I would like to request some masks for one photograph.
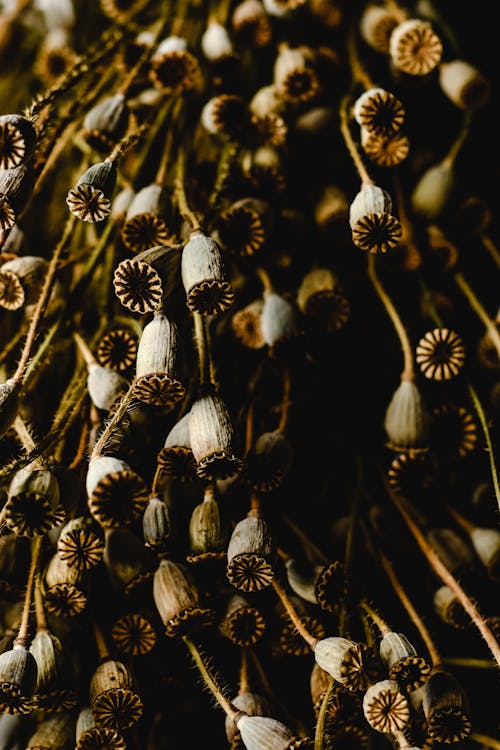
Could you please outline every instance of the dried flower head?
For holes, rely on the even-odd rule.
[[[398,24],[397,18],[392,14],[390,9],[372,2],[369,2],[362,10],[359,22],[359,31],[364,42],[377,52],[384,54],[389,54],[390,38],[392,32]]]
[[[240,472],[243,466],[242,460],[235,455],[234,434],[231,418],[225,403],[218,395],[210,393],[196,400],[191,407],[189,422],[189,437],[191,449],[196,463],[196,471],[199,478],[210,480],[223,479]]]
[[[447,744],[458,742],[465,739],[470,735],[472,726],[469,716],[468,700],[461,685],[454,675],[442,667],[438,666],[432,669],[431,674],[423,689],[423,709],[427,722],[427,730],[430,737],[436,742],[441,742]]]
[[[83,613],[87,606],[88,599],[84,574],[80,571],[66,564],[56,553],[51,557],[45,570],[43,584],[45,609],[58,617],[68,618],[75,617]]]
[[[410,149],[410,142],[408,136],[400,131],[391,136],[381,136],[368,131],[362,128],[361,133],[361,139],[362,147],[365,153],[377,166],[387,168],[395,166],[403,162],[408,156]]]
[[[233,314],[231,320],[231,326],[234,333],[238,340],[245,346],[251,349],[260,349],[264,347],[266,343],[263,336],[261,325],[261,315],[263,307],[263,300],[260,298],[253,301]]]
[[[187,297],[186,303],[189,309],[204,315],[214,315],[224,312],[234,303],[234,291],[226,277],[220,248],[217,242],[199,231],[191,232],[190,240],[183,246],[181,265],[182,280]]]
[[[166,635],[170,637],[181,636],[212,624],[216,616],[215,610],[203,602],[198,587],[190,569],[183,565],[167,558],[162,558],[154,576],[153,591],[154,601],[159,614],[165,626]]]
[[[171,234],[166,219],[167,196],[165,190],[162,186],[152,182],[140,189],[134,196],[127,210],[125,218],[121,228],[121,238],[126,247],[133,253],[143,253],[149,249],[164,245],[169,239]]]
[[[364,130],[377,136],[392,137],[400,131],[405,121],[405,108],[401,101],[392,93],[382,88],[368,88],[356,100],[353,105],[353,114],[356,121]]]
[[[154,647],[156,643],[156,632],[150,621],[143,615],[139,613],[130,613],[121,616],[115,622],[112,628],[111,634],[115,645],[119,652],[132,656],[144,655],[150,652]]]
[[[0,116],[0,169],[13,169],[19,166],[28,160],[33,153],[37,142],[37,134],[33,123],[25,117],[14,114],[7,114]]]
[[[369,184],[362,187],[350,205],[349,214],[349,222],[351,229],[353,242],[360,249],[375,253],[384,253],[397,245],[402,235],[402,230],[398,219],[392,215],[392,202],[388,192],[375,185]]]
[[[270,207],[268,203],[254,198],[245,198],[238,200],[221,212],[218,217],[216,223],[217,236],[221,246],[225,250],[239,256],[250,256],[262,250],[268,238],[272,225]]]
[[[152,83],[165,94],[174,95],[179,95],[194,88],[199,83],[201,74],[200,67],[197,59],[189,50],[185,39],[175,36],[170,36],[160,42],[151,59],[149,75]]]
[[[231,535],[227,551],[227,576],[230,583],[236,588],[245,592],[259,591],[266,588],[271,584],[274,573],[272,563],[273,548],[268,524],[260,517],[248,516],[237,523]]]
[[[435,328],[424,335],[420,340],[416,349],[416,361],[425,377],[439,381],[452,379],[458,375],[465,362],[465,348],[461,338],[456,332],[447,328]]]
[[[319,94],[320,84],[314,65],[314,56],[309,48],[303,47],[291,48],[285,44],[279,51],[274,64],[274,83],[284,100],[293,104],[308,102]]]
[[[121,373],[129,371],[131,367],[135,364],[137,352],[138,344],[137,336],[129,329],[125,328],[115,328],[106,333],[100,340],[97,347],[96,355],[99,362],[102,366],[108,367]]]
[[[239,594],[234,594],[229,599],[227,603],[225,613],[219,625],[220,632],[237,646],[244,648],[252,646],[259,642],[262,638],[266,630],[267,625],[266,620],[261,611],[256,607],[250,604],[247,599]]]
[[[314,654],[316,662],[339,683],[352,692],[365,691],[377,676],[378,668],[373,654],[365,643],[359,643],[340,637],[327,637],[317,642],[314,649]]]
[[[82,125],[82,136],[87,143],[97,151],[104,154],[109,153],[121,138],[125,135],[129,121],[130,115],[125,96],[122,92],[112,96],[105,97],[90,109],[85,116]]]
[[[443,43],[432,27],[431,23],[419,18],[410,18],[397,25],[393,30],[390,37],[390,54],[392,63],[396,69],[409,75],[420,76],[428,75],[439,65],[443,52]]]
[[[269,17],[262,3],[258,0],[243,0],[237,4],[232,13],[231,20],[231,24],[234,32],[239,42],[246,46],[253,47],[264,47],[270,43],[272,36],[272,25]]]
[[[109,214],[111,209],[111,197],[116,185],[117,177],[117,171],[116,164],[111,161],[105,161],[100,163],[93,165],[82,174],[75,187],[70,189],[66,198],[66,202],[71,212],[81,220],[94,223],[104,220]]]
[[[31,642],[30,649],[37,663],[37,683],[33,699],[35,709],[53,712],[59,712],[71,709],[77,704],[77,692],[75,688],[75,674],[69,666],[69,662],[61,640],[45,629],[39,629]]]
[[[202,109],[201,118],[201,122],[203,126],[209,133],[224,136],[231,140],[238,140],[248,132],[250,121],[248,106],[247,102],[240,96],[236,94],[224,93],[215,96],[208,100]]]
[[[133,390],[135,397],[145,403],[156,406],[172,407],[185,395],[185,388],[178,378],[178,336],[176,324],[170,321],[159,309],[154,314],[152,319],[143,329],[139,342],[136,361],[136,375]]]
[[[13,646],[15,647],[0,654],[0,711],[7,714],[20,715],[29,713],[32,709],[32,698],[35,690],[37,678],[37,663],[33,655],[23,646]]]
[[[43,535],[52,528],[61,520],[59,502],[59,486],[58,481],[54,473],[47,469],[37,468],[33,465],[29,465],[15,473],[9,485],[7,502],[5,508],[5,524],[19,536],[28,536]]]
[[[402,692],[411,692],[424,685],[429,675],[431,667],[423,657],[417,655],[415,648],[402,633],[388,632],[383,637],[379,645],[380,656],[389,671],[389,678],[397,682]]]
[[[171,524],[169,508],[165,502],[157,497],[150,497],[142,518],[142,527],[144,542],[145,545],[158,552],[165,550],[170,539],[171,535]]]
[[[446,96],[460,109],[471,111],[475,111],[486,105],[491,95],[491,83],[482,72],[465,60],[455,59],[442,62],[439,67],[439,84]]]
[[[142,716],[143,710],[142,700],[135,690],[134,678],[129,669],[121,662],[109,659],[99,664],[91,678],[89,689],[89,693],[93,716],[97,726],[112,729],[120,733],[136,724]]]
[[[455,594],[447,585],[442,585],[434,592],[433,603],[435,612],[442,621],[455,629],[460,630],[470,627],[471,622],[469,617],[460,603]]]
[[[196,464],[191,447],[189,432],[189,428],[190,412],[188,410],[173,426],[165,439],[164,445],[159,452],[157,458],[158,464],[164,473],[182,482],[187,481],[193,481],[196,477]]]
[[[431,421],[431,417],[419,388],[413,380],[402,379],[392,397],[385,414],[384,427],[389,440],[389,447],[399,452],[414,451],[428,448],[428,443]]]
[[[432,465],[427,452],[412,452],[406,453],[401,453],[393,458],[387,471],[387,479],[390,486],[399,494],[410,499],[412,499],[432,487],[435,479]]]
[[[148,492],[145,482],[126,462],[120,459],[106,456],[99,456],[92,460],[88,469],[86,483],[89,510],[93,518],[104,528],[118,527],[123,524],[130,524],[142,515],[147,502]]]
[[[400,691],[398,683],[393,680],[384,680],[371,685],[367,690],[363,698],[363,712],[370,726],[377,731],[383,733],[394,733],[406,729],[410,721],[410,709],[408,700]]]
[[[0,268],[0,306],[5,309],[11,311],[16,310],[22,307],[25,301],[25,294],[23,286],[19,278],[14,272]]]
[[[84,516],[80,516],[67,522],[61,530],[57,543],[57,552],[60,558],[68,565],[80,571],[89,570],[97,565],[102,559],[104,548],[104,540],[92,520]]]
[[[443,404],[432,411],[431,447],[439,454],[452,458],[463,458],[470,454],[476,448],[478,437],[478,429],[474,416],[464,407],[454,404]]]
[[[77,54],[71,43],[69,36],[64,30],[57,27],[49,31],[38,50],[33,65],[33,72],[46,87],[54,85],[64,77],[70,71],[77,61]]]

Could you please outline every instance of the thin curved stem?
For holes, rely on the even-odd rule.
[[[33,595],[34,587],[38,569],[38,566],[43,536],[38,536],[33,539],[31,546],[31,560],[26,591],[20,627],[16,638],[14,642],[14,646],[21,646],[26,647],[28,643],[28,634],[31,606]]]
[[[286,592],[284,588],[277,582],[275,576],[272,581],[272,585],[274,589],[285,609],[292,623],[295,627],[299,634],[310,647],[313,652],[317,641],[306,628]]]
[[[471,307],[479,318],[483,323],[494,346],[497,352],[498,357],[500,358],[500,333],[494,321],[480,302],[476,294],[467,281],[462,273],[458,271],[454,273],[454,279],[457,285],[465,296]]]
[[[91,460],[101,455],[106,446],[109,441],[125,415],[133,396],[135,381],[134,381],[122,397],[119,404],[112,417],[106,425],[102,433],[96,442],[92,450]]]
[[[345,96],[342,101],[340,108],[340,130],[349,153],[362,183],[362,187],[374,184],[373,180],[370,176],[365,166],[351,133],[349,122],[348,110],[349,106],[349,96]]]
[[[174,189],[175,198],[181,217],[191,225],[192,231],[201,230],[201,225],[200,221],[196,215],[191,209],[188,203],[185,188],[185,151],[182,145],[179,149]]]
[[[368,614],[370,618],[380,631],[382,635],[384,635],[392,631],[387,623],[382,617],[365,599],[360,602],[360,607]]]
[[[328,686],[323,698],[318,716],[315,730],[314,745],[314,750],[323,750],[324,746],[325,733],[326,729],[329,703],[335,686],[335,678],[330,677]]]
[[[182,638],[187,647],[196,666],[205,684],[209,689],[220,706],[224,711],[228,717],[234,720],[241,713],[226,697],[216,679],[212,674],[203,657],[196,645],[188,636],[184,635]]]

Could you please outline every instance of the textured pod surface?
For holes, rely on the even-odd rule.
[[[425,447],[428,439],[430,426],[430,416],[420,390],[414,382],[409,380],[402,380],[392,397],[385,414],[384,426],[391,445],[395,446],[400,451]]]
[[[246,750],[285,750],[290,746],[293,736],[289,729],[282,723],[274,719],[268,717],[250,716],[242,716],[236,723],[241,736],[242,741]]]
[[[233,304],[234,298],[234,293],[231,285],[226,278],[220,248],[216,241],[200,232],[195,232],[183,248],[182,254],[181,267],[182,280],[187,297],[188,308],[201,314],[217,314],[223,312]]]

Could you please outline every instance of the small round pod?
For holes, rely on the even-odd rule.
[[[68,521],[61,529],[57,542],[57,554],[67,565],[83,572],[94,568],[102,559],[104,548],[104,539],[100,526],[87,516],[80,516]]]
[[[0,384],[0,439],[4,437],[11,427],[18,413],[21,392],[22,382],[13,378],[9,378],[6,382]]]
[[[49,714],[38,723],[36,729],[27,742],[25,746],[25,750],[74,750],[75,718],[73,712],[64,711],[64,713],[52,715]]]
[[[135,725],[141,717],[143,712],[143,703],[137,692],[133,675],[126,665],[119,661],[111,659],[107,659],[98,665],[91,678],[89,688],[89,695],[92,712],[97,727],[109,728],[119,733]]]
[[[403,634],[390,631],[383,635],[379,645],[380,658],[388,670],[390,679],[396,681],[403,692],[411,692],[422,686],[426,681],[430,673],[431,665],[422,657],[418,656],[414,647]]]
[[[448,328],[440,327],[427,332],[418,342],[415,353],[415,359],[421,371],[426,378],[439,381],[450,380],[459,374],[465,362],[466,351],[461,337],[454,331]]]
[[[150,590],[157,558],[149,547],[145,546],[142,540],[129,528],[125,526],[117,528],[108,528],[105,532],[105,545],[103,560],[112,587],[128,600],[133,597],[140,598],[145,590]]]
[[[353,105],[353,115],[355,120],[364,130],[377,136],[391,137],[397,134],[404,125],[406,112],[403,103],[391,92],[379,87],[372,87],[365,90],[355,101]]]
[[[298,289],[296,298],[298,307],[301,311],[318,330],[327,333],[331,333],[338,330],[344,326],[350,317],[350,304],[345,296],[344,291],[332,269],[317,266],[307,273],[302,279]]]
[[[55,552],[50,559],[45,569],[43,579],[44,604],[47,611],[59,617],[71,618],[82,614],[86,608],[88,603],[86,574],[66,564]]]
[[[76,724],[76,744],[74,750],[126,750],[126,745],[125,741],[121,735],[113,729],[97,726],[90,706],[84,706],[79,712]]]
[[[29,198],[32,192],[35,180],[34,176],[33,159],[29,160],[12,169],[0,169],[0,230],[4,231],[12,229],[15,225],[18,217]]]
[[[242,0],[235,7],[232,12],[231,21],[232,28],[235,35],[239,42],[251,47],[264,47],[268,45],[272,37],[272,24],[267,12],[260,0]]]
[[[142,315],[153,312],[159,308],[162,302],[172,291],[177,282],[180,264],[180,249],[167,245],[158,245],[139,252],[132,258],[126,258],[117,265],[113,277],[113,285],[116,296],[123,306],[127,308],[132,312]]]
[[[266,521],[259,516],[250,515],[238,522],[232,532],[227,550],[227,568],[226,572],[229,582],[236,588],[247,593],[262,590],[271,585],[274,574],[273,567],[274,550],[270,530]]]
[[[70,189],[66,198],[66,202],[70,211],[80,220],[93,223],[103,221],[109,214],[111,210],[111,198],[116,186],[117,178],[117,170],[116,163],[110,159],[90,166],[80,177],[75,187]]]
[[[233,44],[227,28],[213,17],[208,19],[207,25],[202,35],[200,42],[201,49],[205,58],[211,62],[215,62],[229,56],[233,56]]]
[[[443,622],[457,630],[461,630],[469,627],[471,623],[470,619],[454,592],[446,585],[442,585],[435,591],[433,599],[434,610],[438,616]]]
[[[177,637],[197,630],[202,627],[212,624],[216,616],[215,611],[203,602],[196,582],[190,570],[184,565],[163,557],[154,575],[153,590],[154,601],[158,612],[164,624],[166,635],[170,637]]]
[[[231,327],[236,338],[245,346],[251,349],[262,349],[265,345],[265,341],[263,337],[261,323],[261,317],[263,306],[263,300],[260,298],[254,300],[244,307],[233,313],[231,320]]]
[[[189,524],[189,553],[185,559],[190,563],[223,560],[226,555],[227,536],[222,522],[219,505],[216,498],[213,485],[209,484],[205,489],[203,501],[196,506],[192,512]]]
[[[34,636],[29,649],[37,663],[37,683],[33,698],[34,708],[50,712],[66,711],[73,708],[77,703],[77,693],[75,689],[75,676],[70,668],[69,663],[60,639],[45,629],[39,629]]]
[[[223,479],[238,473],[242,469],[243,463],[235,454],[235,437],[231,418],[228,410],[223,400],[217,394],[209,392],[195,400],[190,410],[189,427],[189,437],[191,448],[196,465],[196,471],[199,478],[211,481],[218,479]]]
[[[161,185],[154,182],[141,188],[134,196],[127,210],[120,232],[121,238],[127,249],[134,253],[140,253],[149,249],[163,245],[169,240],[171,234],[167,222],[168,197],[165,188]]]
[[[419,388],[413,380],[402,377],[399,385],[393,395],[385,412],[384,427],[389,441],[388,445],[391,449],[402,453],[410,451],[427,449],[430,431],[431,417]]]
[[[150,60],[149,75],[152,84],[166,94],[174,96],[180,95],[195,88],[199,84],[201,77],[200,67],[197,59],[189,49],[186,39],[171,34],[160,42]]]
[[[191,442],[189,429],[190,417],[190,411],[188,411],[175,423],[166,436],[163,447],[159,451],[157,458],[158,465],[164,473],[182,482],[193,481],[196,477],[196,464],[191,447]]]
[[[144,403],[154,406],[160,406],[173,408],[185,395],[185,388],[178,377],[178,355],[179,341],[176,323],[170,321],[161,309],[155,311],[153,317],[145,326],[140,336],[136,360],[136,375],[133,388],[134,396]]]
[[[230,140],[238,140],[248,131],[250,119],[247,102],[240,96],[236,94],[224,93],[220,93],[210,98],[203,107],[201,114],[201,124],[209,134],[225,137]]]
[[[266,201],[251,197],[245,197],[234,202],[220,213],[216,222],[217,238],[222,248],[231,254],[242,257],[251,256],[261,251],[265,246],[272,231],[273,219],[270,204]]]
[[[398,245],[402,235],[401,223],[392,213],[392,200],[389,194],[381,187],[371,184],[363,185],[349,206],[349,221],[353,243],[362,250],[374,253],[384,253]]]
[[[16,645],[11,649],[3,652],[0,656],[0,712],[13,715],[23,715],[31,712],[33,707],[32,700],[36,685],[37,677],[37,663],[34,657],[24,646]]]
[[[378,666],[373,655],[365,644],[361,642],[358,643],[342,637],[329,637],[319,640],[314,647],[315,662],[338,682],[352,692],[365,691],[377,676]]]
[[[103,154],[109,153],[125,134],[129,123],[130,115],[125,95],[121,92],[115,95],[105,97],[91,108],[86,114],[83,120],[81,134],[85,141],[95,150]]]
[[[272,708],[267,698],[259,694],[247,691],[243,691],[238,693],[232,701],[232,704],[244,714],[250,716],[268,716],[272,713]],[[244,750],[245,746],[243,744],[239,730],[232,718],[227,716],[225,720],[225,728],[227,740],[230,744],[230,750]]]
[[[198,230],[191,233],[189,241],[185,244],[182,251],[181,268],[182,280],[187,297],[186,302],[188,309],[203,315],[218,315],[231,307],[234,301],[234,291],[226,277],[220,248],[217,242]]]
[[[370,1],[364,8],[361,13],[359,21],[359,32],[364,42],[374,50],[381,54],[388,55],[390,46],[390,37],[392,32],[398,24],[398,20],[391,12],[389,8]]]
[[[281,96],[275,84],[269,84],[259,88],[250,100],[249,107],[253,115],[261,117],[265,117],[271,115],[281,115],[284,111],[285,105]]]
[[[280,429],[261,433],[246,456],[245,463],[244,479],[254,490],[265,493],[273,491],[282,484],[292,465],[292,447],[288,439]]]
[[[4,301],[2,294],[0,297],[0,305],[9,309],[16,309],[23,305],[31,305],[37,302],[48,268],[48,263],[46,259],[38,256],[26,255],[22,255],[5,262],[0,267],[0,280],[2,280],[5,274],[14,276],[21,288],[19,292],[16,296],[17,302],[16,306],[7,306]]]
[[[406,160],[410,151],[410,142],[408,136],[400,130],[393,136],[380,136],[361,128],[361,145],[365,154],[379,167],[388,168],[396,166]],[[405,238],[403,228],[403,234],[402,241],[400,246],[404,244]]]
[[[470,735],[472,727],[469,715],[469,709],[468,700],[463,688],[454,675],[441,666],[436,666],[431,670],[431,674],[423,689],[423,696],[422,707],[427,723],[427,733],[436,742],[448,744],[463,741]]]
[[[389,52],[392,65],[395,69],[411,76],[426,76],[436,69],[441,61],[443,52],[443,43],[430,22],[420,18],[408,18],[400,23],[392,30],[389,42]]]
[[[5,114],[0,116],[0,170],[10,170],[19,167],[30,159],[34,152],[37,144],[37,133],[32,121],[23,116],[16,114]]]
[[[34,463],[26,466],[16,472],[9,485],[5,510],[5,524],[19,536],[34,536],[43,535],[57,524],[58,516],[57,512],[60,498],[59,485],[56,475],[50,469],[41,468],[38,464]]]
[[[92,517],[104,528],[118,527],[123,524],[127,525],[132,523],[140,517],[144,511],[148,498],[148,488],[144,481],[130,466],[126,461],[112,456],[97,456],[90,461],[86,475],[87,504]]]
[[[363,697],[363,714],[370,725],[375,731],[386,734],[392,734],[406,730],[410,723],[410,706],[407,698],[400,690],[398,682],[389,679],[376,682],[368,687]]]
[[[151,652],[157,641],[157,637],[155,629],[148,618],[138,612],[129,612],[122,615],[114,622],[111,633],[114,644],[118,651],[129,656],[143,656]]]
[[[165,551],[170,540],[172,534],[170,514],[168,506],[165,502],[158,497],[149,497],[142,519],[142,528],[144,543],[146,546],[158,553]]]
[[[48,31],[39,46],[33,64],[33,72],[40,81],[45,89],[57,84],[68,74],[77,62],[77,54],[73,46],[70,33],[66,30],[56,26]]]
[[[97,347],[96,357],[100,365],[111,369],[121,374],[129,372],[136,361],[138,345],[138,337],[135,331],[129,326],[111,328],[100,340]]]
[[[274,61],[273,80],[274,85],[284,101],[292,105],[303,104],[316,97],[320,90],[321,86],[314,64],[314,52],[306,46],[291,48],[286,44],[282,44]]]
[[[449,204],[456,187],[456,180],[453,161],[445,158],[436,164],[426,169],[419,177],[410,195],[410,202],[412,210],[419,216],[430,221],[434,221],[440,218]]]
[[[266,630],[267,626],[266,619],[260,610],[254,606],[242,595],[236,593],[228,598],[224,614],[219,624],[219,630],[223,636],[227,638],[235,645],[242,648],[253,646],[261,640]]]
[[[244,714],[239,716],[235,722],[240,734],[243,745],[246,750],[287,750],[292,747],[294,737],[290,730],[282,723],[270,717],[251,716]]]

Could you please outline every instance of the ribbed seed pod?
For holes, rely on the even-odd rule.
[[[260,641],[266,629],[267,625],[265,618],[259,609],[249,603],[247,599],[239,594],[234,594],[228,599],[224,615],[219,624],[219,629],[222,635],[226,637],[234,644],[240,647],[249,647],[254,645]]]
[[[204,500],[193,509],[189,524],[190,551],[186,558],[188,562],[193,563],[202,562],[208,560],[223,560],[227,554],[225,550],[227,542],[222,523],[219,506],[212,485],[208,485],[204,494]]]
[[[203,479],[211,480],[227,478],[239,472],[242,467],[242,461],[236,457],[234,450],[234,434],[230,415],[223,400],[217,394],[208,394],[197,399],[193,404],[190,411],[189,426],[189,436],[191,448],[196,464],[197,475]]]
[[[126,461],[110,456],[98,456],[91,460],[87,471],[86,486],[89,510],[94,519],[104,528],[117,527],[123,524],[130,524],[142,515],[148,499],[148,489],[143,479],[132,469]]]
[[[6,114],[0,116],[0,170],[10,170],[18,167],[27,162],[34,152],[37,142],[37,134],[33,123],[28,119],[17,114]]]
[[[226,93],[222,93],[214,96],[207,101],[202,110],[201,115],[201,124],[208,132],[214,135],[220,135],[232,140],[237,140],[243,136],[248,130],[250,121],[247,102],[239,95]]]
[[[196,464],[191,447],[190,432],[189,434],[190,411],[188,411],[175,423],[165,438],[164,446],[159,452],[157,458],[158,464],[164,473],[169,475],[182,482],[187,481],[191,481],[196,478]]]
[[[293,305],[280,294],[273,292],[266,292],[264,295],[264,302],[261,317],[261,325],[263,337],[266,344],[275,352],[283,344],[295,338],[298,334],[298,328],[295,310]]]
[[[163,299],[167,297],[177,283],[181,257],[179,248],[166,245],[159,245],[140,251],[134,258],[122,260],[115,269],[113,280],[114,291],[121,304],[133,312],[141,315],[152,312],[159,308]]]
[[[405,108],[401,101],[392,93],[379,87],[374,87],[365,90],[356,100],[353,105],[353,116],[357,123],[367,131],[378,136],[392,137],[401,130],[405,120]]]
[[[200,40],[201,49],[206,59],[212,62],[217,61],[233,54],[233,46],[231,38],[226,27],[213,18],[210,18]]]
[[[189,50],[185,39],[177,36],[169,36],[160,42],[151,59],[150,64],[149,76],[154,86],[160,89],[164,94],[179,95],[196,87],[200,80],[201,75],[198,60]]]
[[[17,275],[10,271],[0,269],[0,306],[9,311],[20,309],[23,306],[25,295],[23,287]]]
[[[103,220],[109,215],[111,208],[111,198],[116,186],[117,178],[117,168],[115,163],[109,160],[92,165],[86,170],[77,181],[77,185],[69,190],[66,198],[66,202],[70,211],[81,220],[89,222],[98,222]]]
[[[15,296],[16,304],[11,300],[9,305],[9,299],[3,300],[7,290],[0,294],[0,306],[10,309],[16,309],[23,305],[33,305],[38,299],[48,266],[47,260],[41,257],[29,255],[23,255],[16,258],[13,258],[0,266],[0,279],[3,279],[4,274],[10,275],[14,275],[20,286],[20,290]]]
[[[380,136],[361,128],[360,134],[362,147],[366,155],[378,166],[387,168],[398,165],[406,159],[410,150],[410,142],[408,136],[400,131],[392,136]]]
[[[116,648],[121,652],[130,656],[141,656],[150,652],[156,644],[157,639],[155,629],[149,620],[143,614],[132,612],[123,615],[117,619],[113,625],[111,633]]]
[[[469,717],[469,709],[467,697],[459,681],[443,667],[437,666],[432,669],[431,674],[423,689],[423,700],[422,705],[424,714],[427,721],[427,730],[430,737],[436,742],[441,742],[447,744],[458,742],[467,738],[471,731],[471,723]]]
[[[424,76],[433,71],[440,63],[443,52],[443,45],[441,40],[434,30],[431,23],[419,18],[409,18],[396,26],[391,33],[389,49],[392,65],[398,70],[409,75]]]
[[[495,582],[500,582],[500,534],[496,529],[474,526],[469,533],[471,542],[478,556],[485,567],[488,575],[491,580]]]
[[[459,108],[468,111],[475,111],[486,105],[490,98],[491,92],[491,83],[482,72],[465,60],[455,59],[440,63],[439,69],[439,84],[445,95]]]
[[[274,574],[272,565],[273,551],[272,539],[268,525],[261,517],[248,516],[237,523],[231,535],[227,551],[227,576],[230,583],[236,588],[246,592],[258,591],[268,587],[271,583]]]
[[[67,522],[61,530],[57,543],[57,555],[69,566],[81,571],[89,570],[94,567],[101,561],[104,549],[104,540],[101,528],[90,517],[80,516]]]
[[[137,354],[138,342],[136,334],[130,328],[125,327],[121,328],[113,328],[100,339],[96,354],[99,364],[104,367],[110,368],[120,373],[128,373],[135,363]]]
[[[11,427],[18,413],[22,382],[11,378],[4,383],[0,384],[0,438],[1,440]]]
[[[135,681],[131,672],[122,662],[116,660],[108,659],[98,666],[91,677],[89,689],[89,694],[93,717],[98,727],[110,728],[119,733],[137,723],[143,714],[143,706],[142,701],[135,688]]]
[[[372,49],[382,54],[389,54],[390,38],[392,32],[398,24],[398,20],[394,16],[389,9],[375,3],[369,2],[362,11],[359,24],[359,31],[362,38]]]
[[[4,231],[12,228],[15,224],[18,216],[30,195],[34,184],[34,172],[32,162],[32,158],[26,162],[21,163],[20,166],[10,169],[0,169],[0,230]]]
[[[433,221],[438,219],[447,207],[451,199],[456,183],[453,164],[446,159],[425,170],[418,180],[411,194],[410,199],[412,210],[421,217]]]
[[[416,450],[426,448],[429,436],[431,418],[419,389],[414,380],[402,379],[399,386],[394,393],[386,410],[384,422],[384,427],[389,440],[389,447],[400,452]]]
[[[109,153],[125,134],[128,125],[130,114],[124,93],[118,94],[106,97],[93,106],[87,113],[83,119],[81,135],[88,144],[97,151],[104,154]]]
[[[181,268],[182,280],[187,297],[186,303],[189,309],[204,315],[214,315],[224,312],[234,303],[234,292],[230,283],[226,278],[220,248],[217,242],[200,231],[191,232],[189,241],[185,244],[182,253]]]
[[[126,216],[126,213],[135,195],[133,188],[129,186],[126,186],[117,192],[112,201],[111,212],[110,217],[116,222],[121,224],[124,220]]]
[[[269,84],[258,89],[250,101],[249,107],[253,115],[264,117],[273,114],[277,115],[282,114],[285,107],[283,100],[275,84]]]
[[[60,640],[47,630],[41,629],[34,636],[29,649],[37,663],[37,681],[33,699],[35,709],[53,712],[67,711],[77,704],[77,693],[74,686],[75,682],[75,675],[71,673],[66,655]]]
[[[168,198],[165,190],[160,184],[152,183],[140,189],[134,196],[128,208],[121,230],[121,238],[127,248],[134,253],[140,253],[149,249],[163,245],[169,240],[170,232],[167,222],[167,212]]]
[[[242,0],[235,7],[232,13],[231,22],[233,30],[239,41],[246,45],[260,47],[266,46],[270,41],[272,37],[272,27],[270,19],[262,3],[258,0]]]
[[[448,569],[455,575],[459,575],[472,571],[476,566],[476,560],[472,550],[465,540],[460,536],[451,528],[430,528],[427,533],[427,537],[428,541]]]
[[[140,595],[143,590],[150,590],[152,582],[154,569],[157,563],[157,559],[150,548],[146,547],[136,534],[127,527],[105,529],[105,545],[103,560],[112,586],[128,600],[136,594]]]
[[[314,649],[315,659],[319,666],[332,676],[338,682],[353,692],[366,690],[373,680],[377,673],[373,657],[364,643],[358,643],[342,637],[327,637],[317,642]]]
[[[363,710],[365,718],[374,730],[383,733],[393,733],[403,731],[410,725],[410,708],[407,697],[400,691],[398,683],[393,680],[382,680],[368,687],[363,698]]]
[[[344,294],[342,287],[333,271],[328,268],[318,267],[313,269],[304,276],[297,292],[297,304],[300,310],[322,331],[331,332],[338,330],[346,323],[350,315],[350,305]]]
[[[171,537],[171,526],[169,509],[166,503],[158,497],[149,497],[142,519],[142,527],[144,542],[145,545],[158,552],[165,550]]]
[[[232,701],[234,706],[248,716],[268,716],[271,712],[271,706],[267,698],[261,695],[251,692],[246,691],[238,693]],[[225,724],[225,728],[226,734],[231,750],[243,750],[244,747],[239,730],[235,723],[230,717],[226,717]]]
[[[353,243],[362,250],[375,253],[384,253],[398,245],[402,235],[402,230],[398,219],[392,215],[392,201],[388,193],[377,185],[367,184],[361,188],[350,205],[349,212],[349,222],[351,229]]]
[[[402,633],[389,632],[384,634],[379,645],[379,652],[382,661],[388,669],[390,679],[396,681],[403,692],[411,692],[422,686],[430,675],[430,666],[424,658],[418,656],[414,647]]]
[[[270,206],[268,202],[254,198],[246,197],[236,201],[220,213],[216,223],[218,240],[223,249],[238,256],[250,256],[262,250],[266,243],[272,229],[272,216]]]
[[[434,609],[436,613],[442,621],[456,629],[461,630],[470,626],[471,622],[469,617],[453,591],[447,585],[443,585],[435,591],[433,599]]]
[[[72,712],[66,712],[52,716],[48,716],[40,722],[25,746],[25,750],[73,750],[74,746],[75,718]]]
[[[115,730],[110,728],[98,727],[95,722],[90,705],[81,709],[78,715],[76,726],[76,743],[75,750],[126,750],[126,744],[124,739]]]
[[[37,664],[33,655],[23,646],[14,646],[13,648],[0,654],[0,712],[9,714],[20,715],[29,713],[32,709],[32,698],[35,690],[37,678]]]
[[[145,403],[155,406],[173,407],[185,395],[185,389],[178,377],[178,336],[176,323],[170,321],[161,310],[156,310],[151,321],[145,325],[140,338],[136,361],[136,375],[133,392],[136,398]]]
[[[48,469],[40,468],[34,464],[30,464],[15,473],[9,485],[5,513],[5,521],[8,527],[18,535],[29,536],[42,535],[55,526],[58,520],[58,508],[60,496],[58,480],[54,473]]]
[[[271,146],[267,145],[252,149],[248,149],[243,151],[240,158],[241,169],[243,178],[247,181],[252,191],[259,191],[259,193],[266,197],[280,195],[284,190],[286,186],[286,178],[281,151]]]
[[[267,717],[242,715],[235,721],[240,734],[242,742],[246,750],[288,750],[294,738],[289,729],[282,723],[274,719]]]
[[[311,100],[319,93],[320,83],[314,67],[314,57],[311,49],[304,47],[298,47],[293,49],[285,45],[278,51],[274,65],[273,81],[278,91],[286,102],[293,104],[303,103]]]
[[[317,573],[315,577],[315,591],[317,602],[323,611],[332,613],[337,611],[344,601],[347,593],[347,586],[345,566],[342,562],[336,560],[327,565],[323,565]]]
[[[246,457],[246,465],[244,473],[244,479],[255,490],[262,492],[271,492],[282,484],[292,465],[292,448],[290,442],[280,430],[275,430],[260,434]]]
[[[70,618],[79,615],[86,609],[88,600],[86,589],[86,581],[83,573],[67,564],[55,553],[50,559],[45,570],[43,582],[45,609],[57,616]]]
[[[163,557],[154,575],[153,592],[155,604],[159,614],[165,626],[166,635],[170,637],[176,637],[196,630],[201,627],[210,625],[214,621],[216,614],[214,610],[201,601],[200,593],[190,570],[182,564]]]

